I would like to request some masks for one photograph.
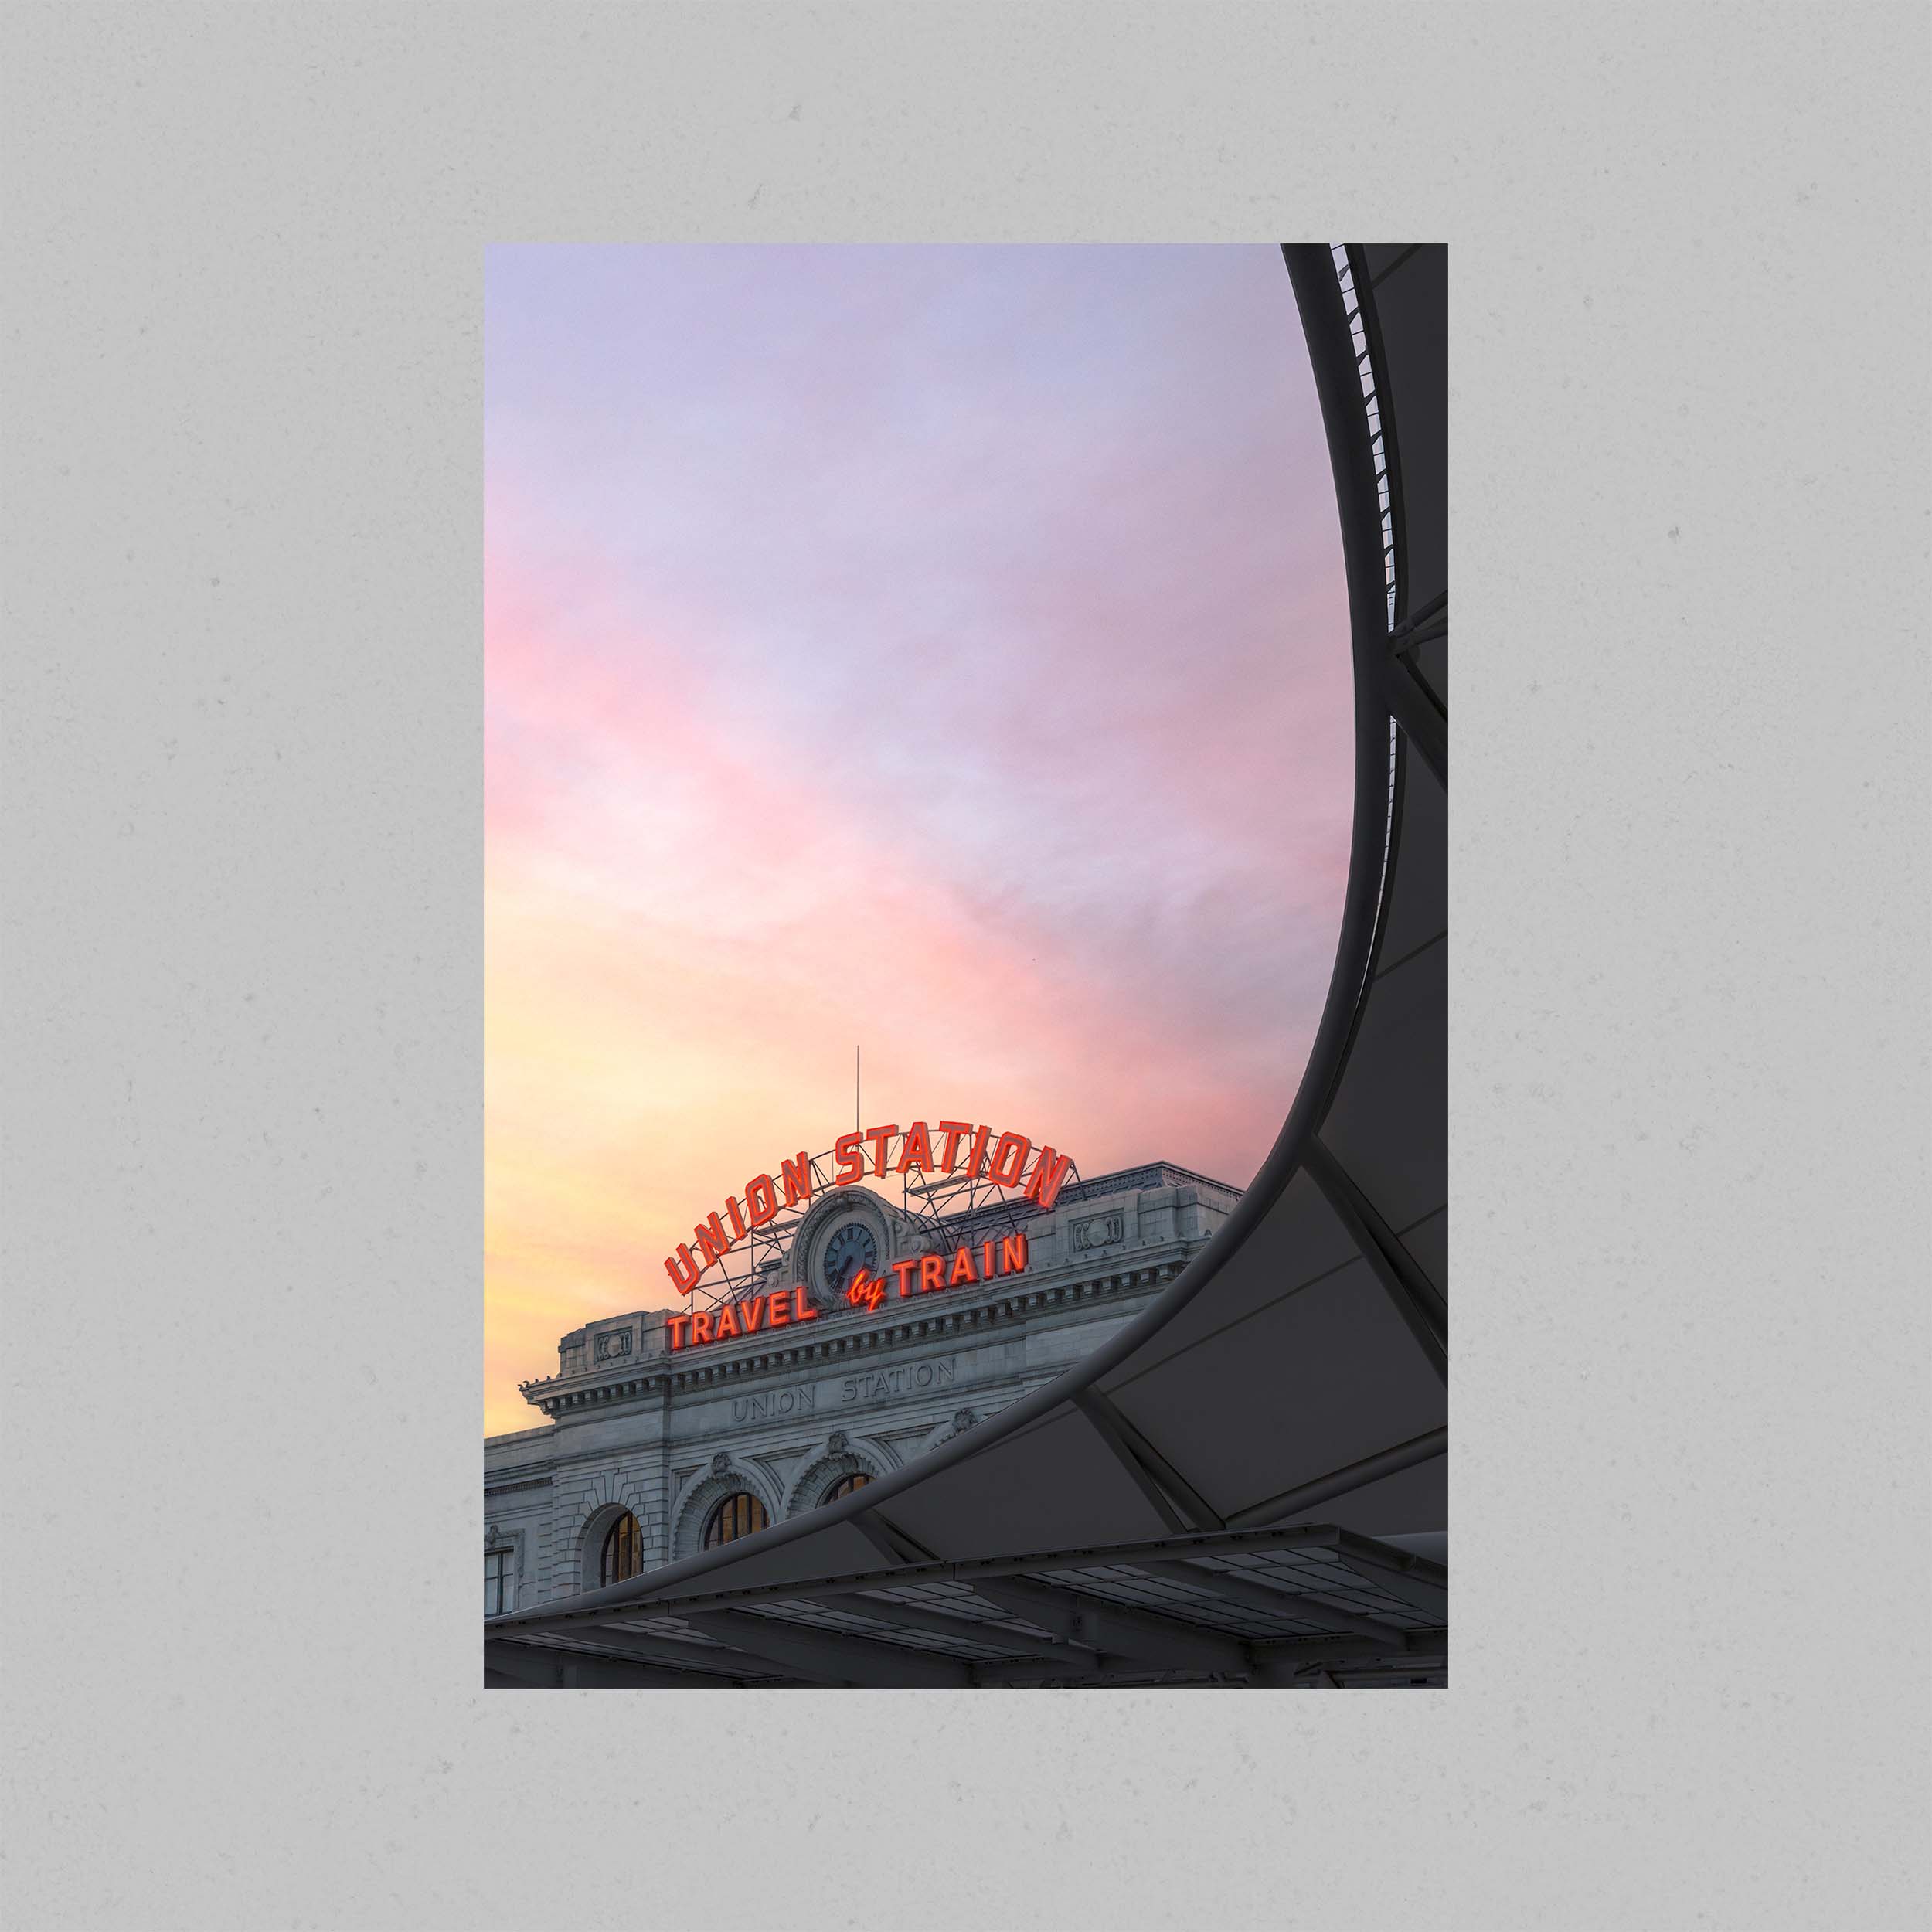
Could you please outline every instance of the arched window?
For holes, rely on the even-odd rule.
[[[604,1538],[600,1562],[600,1586],[624,1581],[638,1575],[644,1566],[644,1540],[641,1527],[634,1515],[627,1511],[614,1523]]]
[[[748,1492],[739,1492],[724,1498],[713,1509],[706,1523],[702,1546],[708,1549],[765,1529],[768,1519],[763,1502]]]
[[[821,1498],[821,1505],[832,1502],[866,1485],[872,1479],[869,1473],[861,1471],[844,1475],[833,1484]]]

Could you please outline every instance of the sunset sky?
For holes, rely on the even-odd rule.
[[[1273,247],[636,247],[492,248],[486,302],[486,1430],[539,1424],[515,1385],[556,1370],[558,1335],[590,1318],[674,1302],[662,1258],[748,1176],[852,1127],[853,1045],[865,1047],[866,1123],[952,1117],[1010,1127],[1072,1153],[1084,1175],[1160,1158],[1245,1184],[1278,1129],[1304,1058],[1332,964],[1348,845],[1349,681],[1340,544],[1326,449],[1287,274]]]

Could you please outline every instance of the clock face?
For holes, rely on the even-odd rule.
[[[877,1261],[877,1249],[873,1233],[864,1223],[855,1221],[847,1223],[834,1233],[824,1250],[820,1265],[824,1286],[835,1296],[842,1296],[860,1269],[874,1269]]]

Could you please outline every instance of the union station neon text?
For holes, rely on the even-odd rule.
[[[868,1174],[959,1173],[1019,1190],[1044,1212],[1052,1209],[1073,1163],[1049,1145],[1036,1150],[1029,1137],[1008,1131],[995,1137],[987,1126],[942,1119],[930,1129],[926,1121],[914,1121],[902,1134],[896,1123],[841,1135],[835,1144],[834,1186],[849,1187]],[[753,1176],[725,1205],[694,1228],[692,1243],[680,1243],[664,1265],[681,1294],[691,1294],[702,1274],[753,1231],[773,1221],[781,1212],[809,1202],[815,1185],[811,1158],[804,1151],[781,1162],[779,1179],[767,1172]],[[889,1150],[896,1136],[900,1143],[896,1157],[888,1165]],[[871,1148],[869,1168],[863,1148]]]

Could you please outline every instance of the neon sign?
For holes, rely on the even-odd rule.
[[[897,1294],[903,1298],[914,1292],[908,1281],[914,1270],[920,1277],[917,1293],[928,1293],[1024,1271],[1028,1264],[1028,1237],[1022,1233],[958,1246],[950,1257],[937,1253],[904,1257],[889,1264],[889,1270],[897,1278]],[[874,1277],[862,1267],[846,1291],[846,1299],[855,1306],[864,1306],[876,1314],[886,1297],[886,1284],[884,1276]]]
[[[811,1307],[803,1286],[796,1286],[754,1296],[740,1302],[725,1301],[714,1311],[699,1310],[687,1315],[668,1316],[665,1325],[668,1347],[672,1352],[696,1345],[729,1339],[817,1319],[818,1311]]]
[[[850,1187],[867,1175],[956,1175],[1016,1190],[1046,1211],[1052,1207],[1073,1163],[1049,1145],[1036,1148],[1029,1137],[1006,1131],[995,1137],[988,1125],[941,1119],[934,1127],[916,1121],[902,1133],[896,1123],[838,1136],[833,1151],[837,1164],[830,1185]],[[767,1172],[753,1176],[724,1205],[694,1226],[692,1243],[680,1243],[664,1265],[680,1294],[689,1296],[703,1274],[754,1231],[770,1223],[782,1212],[809,1202],[816,1182],[811,1158],[804,1151],[781,1162],[777,1178]],[[889,1149],[896,1138],[898,1154],[888,1166]],[[862,1149],[870,1145],[870,1163]]]
[[[794,1285],[722,1304],[716,1309],[667,1316],[665,1329],[670,1352],[747,1336],[818,1319],[803,1285]],[[907,1257],[889,1264],[887,1273],[896,1277],[899,1297],[934,1292],[1025,1271],[1029,1262],[1028,1237],[1022,1233],[957,1247],[951,1255],[934,1253]],[[890,1284],[884,1274],[876,1277],[862,1267],[845,1292],[849,1303],[876,1312],[884,1301]]]

